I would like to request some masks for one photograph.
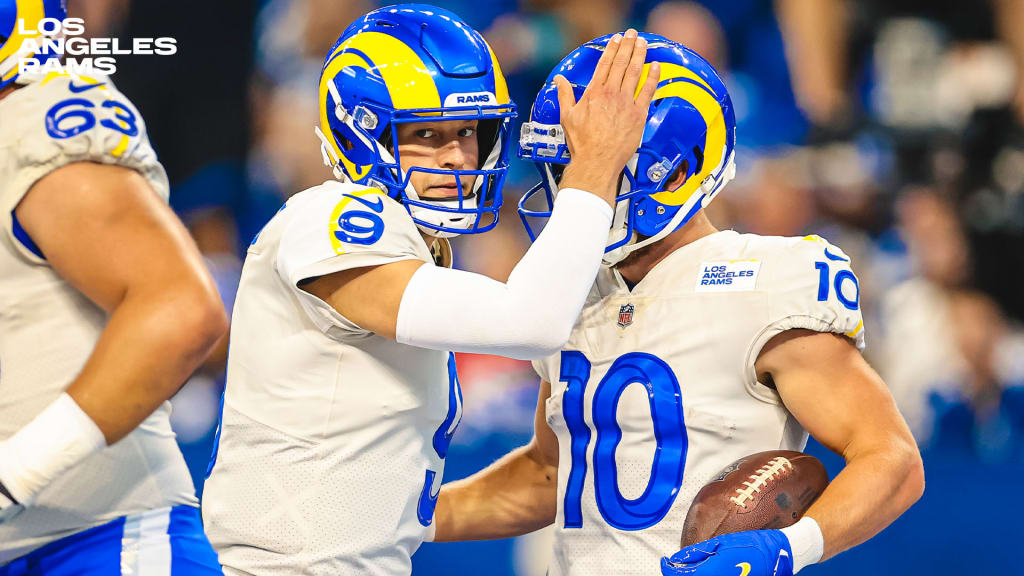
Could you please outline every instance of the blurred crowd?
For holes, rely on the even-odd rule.
[[[951,460],[1014,467],[1024,460],[1024,207],[1024,0],[938,2],[927,0],[666,0],[434,0],[483,32],[500,61],[522,119],[552,67],[574,47],[594,37],[633,26],[683,43],[705,56],[722,73],[735,105],[738,125],[737,178],[708,210],[717,227],[768,235],[820,234],[850,253],[859,278],[868,340],[867,356],[891,388],[929,462]],[[288,196],[330,178],[312,129],[317,117],[315,89],[323,57],[343,29],[358,16],[380,4],[369,0],[183,0],[169,1],[92,0],[69,4],[73,16],[83,16],[92,35],[176,36],[180,53],[174,58],[136,57],[121,60],[116,82],[144,114],[153,143],[172,179],[172,202],[205,254],[230,308],[248,241]],[[449,469],[450,478],[467,474],[530,436],[537,381],[527,363],[464,355],[458,362],[467,407]],[[493,233],[456,241],[457,266],[504,279],[529,244],[513,208],[537,175],[532,166],[514,160],[501,223]],[[218,414],[226,344],[175,399],[174,423],[199,485]],[[520,552],[521,563],[497,574],[533,574],[533,555]]]

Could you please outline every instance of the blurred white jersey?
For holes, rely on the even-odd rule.
[[[631,292],[616,270],[603,267],[564,351],[533,364],[543,379],[551,383],[551,395],[546,402],[546,420],[557,436],[559,448],[558,503],[550,576],[609,574],[653,576],[660,574],[660,559],[677,551],[687,510],[699,489],[729,463],[747,454],[776,449],[802,450],[808,435],[782,405],[775,390],[757,382],[754,365],[763,346],[779,332],[799,328],[848,335],[861,348],[864,342],[857,283],[844,252],[815,236],[804,238],[764,237],[725,231],[706,236],[669,254]]]
[[[451,263],[448,241],[439,241],[444,253],[433,256],[405,208],[379,190],[331,181],[294,195],[266,226],[249,248],[235,305],[219,452],[203,497],[205,528],[228,574],[399,575],[411,573],[411,554],[417,549],[432,518],[448,445],[461,416],[461,398],[451,353],[406,346],[357,327],[323,301],[299,287],[305,280],[343,270],[413,259],[435,266],[435,259]]]
[[[85,78],[52,73],[0,98],[0,438],[9,438],[61,394],[82,369],[107,321],[107,315],[54,271],[16,220],[14,209],[37,180],[65,165],[77,162],[92,162],[122,166],[138,171],[164,201],[169,193],[166,175],[149,143],[141,116],[131,103],[105,77]],[[47,543],[122,516],[180,504],[197,505],[191,481],[169,424],[169,403],[165,403],[134,431],[111,447],[93,455],[42,490],[33,506],[0,526],[0,565]]]

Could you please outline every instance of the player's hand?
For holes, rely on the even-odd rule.
[[[608,43],[580,100],[576,102],[571,85],[565,77],[558,75],[554,81],[557,87],[561,121],[571,158],[561,182],[562,187],[578,188],[602,196],[614,209],[620,173],[639,147],[650,106],[660,75],[659,63],[652,63],[645,84],[637,90],[647,52],[647,40],[638,37],[635,29],[630,29],[622,36],[616,34]]]
[[[792,553],[788,539],[780,530],[759,530],[741,532],[719,536],[683,549],[669,558],[662,558],[661,568],[663,576],[792,576],[793,572]]]

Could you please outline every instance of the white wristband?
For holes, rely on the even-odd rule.
[[[0,479],[21,505],[30,505],[35,499],[39,492],[55,479],[90,455],[106,447],[106,442],[103,433],[94,422],[67,393],[62,393],[58,398],[32,420],[7,440],[0,443]]]
[[[824,542],[822,533],[819,526],[815,520],[808,516],[804,516],[798,522],[781,530],[788,540],[793,554],[793,573],[795,574],[808,565],[815,564],[822,558],[824,550]]]

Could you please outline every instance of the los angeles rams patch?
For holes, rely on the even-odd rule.
[[[761,261],[757,260],[738,260],[734,261],[710,262],[701,263],[695,285],[695,292],[702,292],[750,291],[755,289]]]

